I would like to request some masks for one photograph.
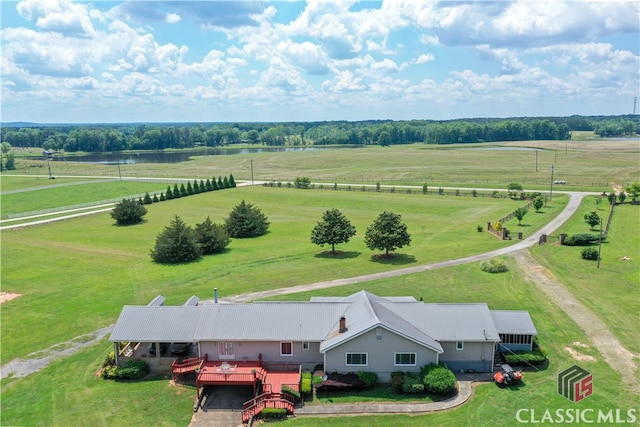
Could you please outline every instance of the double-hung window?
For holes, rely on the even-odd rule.
[[[346,353],[346,366],[368,366],[368,353]]]
[[[394,355],[394,366],[417,366],[417,353],[413,352],[395,352]]]

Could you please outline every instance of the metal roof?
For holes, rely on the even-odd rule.
[[[528,312],[527,311],[497,310],[491,310],[491,314],[497,330],[500,334],[512,334],[533,335],[537,335],[537,331]]]
[[[109,340],[115,342],[192,342],[195,330],[199,322],[201,311],[198,306],[124,306]]]

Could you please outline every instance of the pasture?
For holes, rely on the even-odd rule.
[[[1,336],[2,364],[115,322],[123,304],[145,304],[158,293],[167,296],[167,304],[180,304],[192,295],[211,299],[214,286],[225,296],[359,275],[446,260],[497,249],[518,241],[502,241],[475,228],[508,214],[525,203],[502,198],[423,195],[418,187],[413,194],[253,187],[218,191],[150,205],[144,224],[118,228],[106,213],[39,226],[2,232],[2,290],[23,295],[2,305]],[[507,146],[539,146],[539,172],[535,172],[532,151],[461,150],[421,145],[250,155],[203,157],[178,165],[123,165],[123,176],[202,179],[232,173],[237,180],[250,178],[248,162],[253,161],[256,179],[291,181],[297,176],[308,176],[314,181],[396,185],[433,186],[505,188],[508,182],[521,182],[528,188],[548,189],[548,167],[553,161],[570,188],[611,191],[589,183],[638,182],[638,142],[577,141],[573,155],[570,141],[562,154],[563,142],[512,143]],[[604,362],[597,349],[571,319],[524,277],[511,257],[505,257],[510,272],[491,276],[472,264],[277,298],[306,301],[311,295],[347,295],[362,289],[381,295],[411,295],[432,302],[487,302],[492,309],[529,309],[551,363],[547,370],[526,372],[524,386],[502,390],[490,384],[478,386],[470,402],[452,411],[416,416],[350,417],[349,425],[513,425],[518,408],[532,408],[537,411],[578,406],[556,393],[556,374],[576,362],[594,374],[596,389],[581,408],[638,408],[637,397],[621,387],[621,376]],[[168,386],[168,378],[158,377],[131,383],[106,382],[94,374],[111,345],[106,340],[24,378],[2,380],[2,425],[188,425],[195,390]],[[594,262],[580,260],[578,249],[546,245],[530,250],[540,263],[553,271],[565,285],[610,328],[627,348],[638,353],[640,235],[637,206],[618,206],[603,254],[601,269],[596,270]],[[268,217],[272,224],[268,235],[248,240],[234,239],[224,253],[184,265],[164,266],[153,264],[148,256],[156,236],[176,214],[192,226],[208,217],[219,223],[242,198],[258,206]],[[44,179],[2,176],[2,201],[18,212],[44,209],[44,197],[31,197],[40,201],[19,202],[15,195],[38,194],[40,186],[70,182],[46,207],[68,206],[91,197],[93,184],[84,184],[85,178]],[[377,260],[363,242],[364,230],[383,209],[401,214],[413,239],[411,245],[398,250],[396,259]],[[331,256],[308,240],[312,228],[327,208],[339,208],[356,226],[358,233],[349,243],[337,246],[340,256]],[[520,228],[514,219],[506,227],[529,235],[552,218],[566,205],[567,197],[554,193],[553,203],[537,213],[530,209]],[[167,188],[159,184],[97,181],[94,200]],[[114,175],[114,167],[64,162],[64,174]],[[578,213],[560,230],[569,233],[588,231],[582,215],[597,208],[592,198],[587,198]],[[318,419],[301,418],[287,421],[285,425],[318,425]],[[343,418],[323,418],[322,425],[344,425]],[[567,348],[585,357],[578,363]],[[7,190],[35,190],[5,195]],[[631,262],[620,262],[621,256],[631,256]],[[38,169],[33,165],[19,172]]]

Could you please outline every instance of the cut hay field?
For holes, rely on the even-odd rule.
[[[535,141],[482,144],[461,144],[444,146],[420,144],[384,147],[374,146],[279,153],[270,152],[194,157],[190,161],[177,164],[134,164],[120,165],[120,171],[113,165],[86,164],[69,161],[51,163],[53,174],[59,176],[78,175],[107,176],[148,177],[178,177],[203,179],[213,176],[233,174],[236,180],[250,180],[252,176],[256,180],[291,182],[298,176],[303,175],[315,182],[404,185],[454,186],[464,188],[482,187],[504,189],[512,181],[521,183],[530,189],[548,190],[551,180],[551,165],[555,164],[554,178],[568,182],[563,187],[567,189],[594,191],[609,191],[613,184],[622,185],[639,181],[638,160],[640,153],[640,140],[621,141],[587,140],[583,141]],[[19,159],[17,174],[42,174],[42,168],[46,168],[45,161]]]

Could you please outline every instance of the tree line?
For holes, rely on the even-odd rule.
[[[441,121],[425,120],[393,121],[389,120],[276,123],[205,123],[149,124],[62,125],[6,124],[0,128],[0,141],[15,147],[40,147],[46,150],[73,152],[109,152],[131,150],[154,150],[202,147],[221,147],[241,143],[265,146],[344,145],[391,145],[415,143],[442,144],[510,141],[525,140],[563,140],[570,139],[572,131],[593,131],[602,136],[626,136],[640,133],[640,116],[585,116],[498,119],[494,118],[482,118]]]

